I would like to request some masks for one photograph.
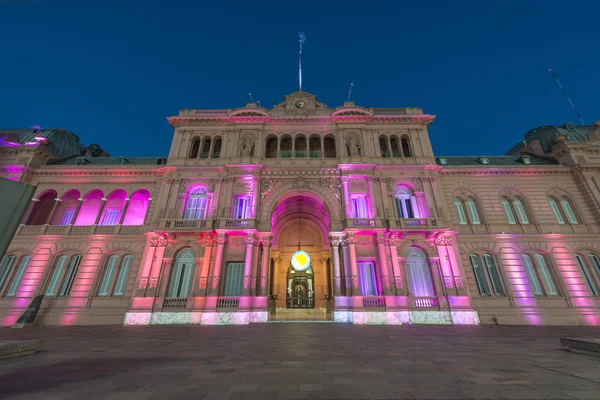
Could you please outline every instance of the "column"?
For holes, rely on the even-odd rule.
[[[209,294],[212,296],[219,296],[219,291],[221,272],[221,267],[224,247],[227,239],[225,234],[218,234],[216,240],[217,245],[217,249],[215,259],[215,264],[212,275],[210,288],[209,289]]]
[[[150,209],[152,198],[149,198],[148,201],[148,205],[146,211],[146,216],[145,214],[143,225],[146,225],[148,221],[148,217],[150,216]]]
[[[369,190],[371,199],[372,213],[372,218],[381,218],[384,216],[380,215],[382,211],[382,204],[380,195],[376,182],[377,178],[369,176],[368,179]]]
[[[75,211],[73,216],[70,222],[68,223],[71,225],[75,225],[76,220],[78,216],[79,212],[83,202],[83,198],[78,198],[78,204]]]
[[[279,136],[277,136],[277,154],[276,158],[280,158],[280,143],[281,141]]]
[[[319,158],[325,158],[324,151],[324,137],[322,137],[320,138],[321,148],[321,157]]]
[[[48,219],[47,219],[45,224],[48,225],[52,224],[51,223],[57,208],[60,203],[61,201],[62,203],[62,199],[56,198],[54,200],[55,202],[50,213],[49,214]]]
[[[414,194],[418,208],[419,212],[419,217],[422,218],[429,218],[430,216],[428,205],[426,200],[425,193],[423,192],[415,192]]]
[[[295,158],[295,139],[296,138],[292,137],[292,158]]]
[[[398,256],[397,247],[397,239],[394,234],[390,234],[385,244],[389,247],[389,251],[391,255],[392,264],[392,268],[394,276],[394,283],[395,291],[397,295],[405,295],[405,286],[403,280],[404,273],[402,271]]]
[[[354,233],[349,233],[347,238],[349,251],[351,279],[352,289],[352,296],[360,296],[360,291],[358,279],[358,275],[356,253],[356,244],[357,240],[355,237]]]
[[[21,224],[26,225],[28,224],[30,219],[31,219],[31,214],[35,206],[39,201],[40,200],[36,198],[32,198],[30,203],[29,203],[26,211],[23,216],[23,218],[21,222]]]
[[[243,295],[244,296],[250,296],[250,289],[252,262],[253,248],[253,244],[255,240],[254,234],[248,234],[245,239],[246,243],[246,248],[244,270]]]
[[[393,158],[393,153],[391,145],[391,141],[389,136],[386,136],[388,148],[388,157]]]
[[[208,273],[209,271],[212,252],[212,249],[215,242],[212,236],[208,235],[200,239],[201,244],[204,248],[204,254],[199,272],[199,296],[206,296],[207,292],[208,282]]]
[[[340,236],[329,235],[331,241],[330,243],[332,252],[334,287],[334,296],[343,296],[342,292],[341,271],[340,266],[339,247],[342,241]]]
[[[258,193],[259,191],[259,186],[260,178],[255,176],[253,176],[252,185],[253,190],[251,200],[252,198],[252,214],[251,218],[256,219],[257,219],[257,215],[256,215],[259,205],[258,203],[259,199]]]
[[[257,295],[262,296],[268,296],[268,287],[270,268],[269,262],[270,258],[270,251],[271,241],[272,237],[263,237],[262,242],[263,248],[261,264],[259,290],[257,290]]]
[[[107,198],[102,198],[102,204],[97,215],[94,225],[98,225],[103,212],[106,204]]]
[[[343,263],[344,273],[344,296],[351,296],[352,294],[351,268],[350,267],[350,258],[349,249],[347,241],[341,241],[340,246],[341,246]]]
[[[427,261],[431,272],[435,290],[437,296],[439,297],[447,295],[443,277],[442,272],[439,268],[439,257],[429,257]]]
[[[344,203],[344,207],[346,218],[351,218],[351,208],[349,195],[348,184],[349,178],[347,177],[341,177],[343,192]]]
[[[259,285],[260,283],[258,279],[259,257],[260,241],[255,239],[253,246],[252,258],[251,265],[251,270],[250,291],[250,295],[257,295],[260,290]]]
[[[386,239],[385,235],[383,233],[379,233],[375,235],[375,240],[377,245],[378,253],[380,264],[380,273],[382,284],[383,293],[386,297],[395,294],[391,284],[391,280],[389,275],[389,271],[387,261],[387,256],[385,247]]]
[[[118,225],[122,225],[129,205],[130,198],[126,198],[125,200],[125,204],[122,211],[118,224]]]

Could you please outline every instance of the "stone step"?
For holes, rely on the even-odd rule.
[[[320,319],[304,318],[306,319],[270,319],[266,322],[271,323],[334,323],[336,322],[332,320]]]
[[[5,341],[1,340],[0,343],[0,359],[3,359],[28,355],[33,354],[41,344],[43,342],[40,340],[11,340]]]
[[[600,357],[600,338],[560,338],[560,341],[563,346],[567,346],[571,352],[574,352],[583,354],[592,355]]]

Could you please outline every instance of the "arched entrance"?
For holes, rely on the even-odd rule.
[[[317,199],[300,194],[296,194],[282,201],[276,206],[272,216],[273,237],[272,256],[274,261],[271,287],[273,296],[276,296],[276,319],[321,319],[326,317],[327,300],[332,294],[331,254],[328,240],[329,216],[324,206]]]

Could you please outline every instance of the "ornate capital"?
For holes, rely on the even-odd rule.
[[[358,243],[358,239],[356,237],[354,233],[348,233],[346,237],[346,242],[350,245],[355,245]]]
[[[330,243],[331,246],[334,247],[338,247],[342,245],[343,245],[343,237],[340,235],[329,235]]]
[[[254,234],[248,234],[245,239],[247,245],[251,245],[255,242],[256,238]]]
[[[217,245],[223,245],[227,242],[227,238],[226,234],[222,233],[220,235],[219,233],[215,239]]]
[[[382,233],[378,233],[374,234],[375,241],[378,245],[381,244],[386,244],[387,240],[388,240],[384,234]]]
[[[154,235],[150,237],[149,241],[150,247],[166,247],[168,243],[169,237],[170,236],[166,233],[159,233],[161,234]]]
[[[262,237],[260,242],[262,243],[263,247],[268,248],[272,247],[271,246],[273,237],[271,236],[264,236],[266,237]]]
[[[431,234],[429,238],[432,243],[437,246],[452,246],[453,244],[453,236],[450,234],[446,232],[435,232]]]

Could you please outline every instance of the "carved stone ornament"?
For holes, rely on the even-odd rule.
[[[251,135],[247,135],[242,142],[241,147],[241,152],[243,156],[251,156],[253,151],[254,145],[254,137]]]
[[[353,135],[348,135],[346,139],[346,144],[348,148],[348,151],[351,156],[356,156],[360,155],[361,145],[359,140]]]
[[[202,289],[206,289],[207,285],[207,279],[206,277],[202,277],[201,279],[200,277],[199,288]]]
[[[153,277],[152,279],[151,277],[150,283],[150,287],[151,289],[156,288],[157,288],[158,279],[157,277]]]
[[[354,233],[348,233],[346,239],[346,240],[348,243],[349,244],[354,245],[358,243],[358,239],[356,237]]]
[[[207,182],[207,191],[210,192],[214,192],[215,186],[216,181],[213,179],[209,179]]]
[[[254,234],[248,234],[245,239],[247,245],[251,245],[255,242],[256,238]]]
[[[281,183],[281,180],[277,179],[262,179],[261,182],[261,198],[263,198],[267,196],[273,189]]]
[[[140,282],[139,289],[145,289],[147,288],[148,280],[147,278],[142,278]]]
[[[218,288],[219,285],[219,281],[221,279],[217,276],[211,278],[211,288],[214,289]]]
[[[154,236],[150,238],[150,247],[166,247],[168,243],[169,235],[165,233],[161,233]]]
[[[381,233],[378,233],[374,235],[375,239],[375,241],[378,245],[381,244],[385,244],[387,240],[387,239],[385,235]]]
[[[437,246],[452,246],[453,244],[453,238],[450,234],[443,232],[434,232],[430,237],[432,244],[433,244]]]
[[[402,278],[395,278],[395,282],[396,288],[401,288],[403,287]]]
[[[294,181],[293,186],[296,189],[300,189],[308,187],[308,181],[303,177],[299,177]]]
[[[223,245],[226,243],[227,239],[226,234],[218,234],[215,240],[218,245]]]
[[[391,178],[386,178],[385,180],[386,184],[386,187],[389,192],[393,192],[394,188],[394,180]]]

